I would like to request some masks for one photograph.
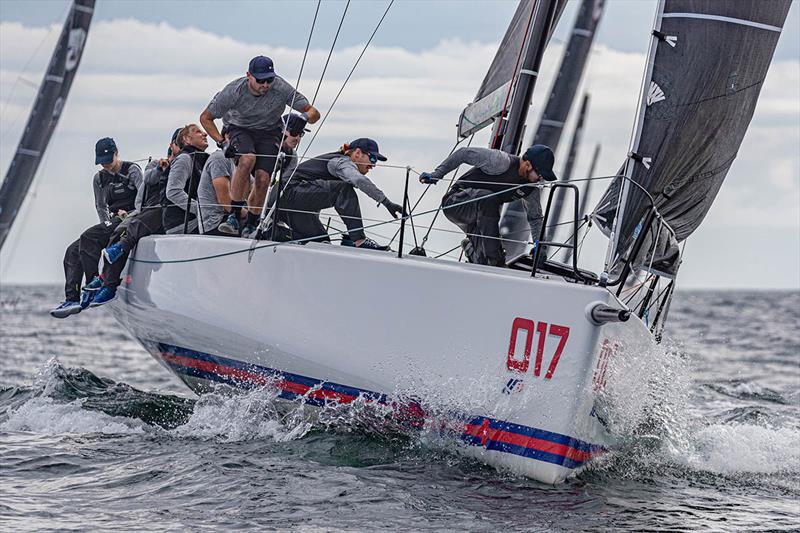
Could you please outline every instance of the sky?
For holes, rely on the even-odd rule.
[[[173,2],[98,0],[82,63],[58,127],[22,211],[0,256],[0,283],[63,282],[62,252],[84,229],[96,222],[91,185],[94,141],[103,136],[115,137],[123,159],[133,160],[162,155],[173,129],[195,121],[215,92],[245,71],[249,58],[260,53],[274,58],[277,72],[295,84],[317,2],[213,1]],[[452,149],[459,112],[474,96],[517,4],[513,1],[437,1],[397,0],[308,154],[328,152],[354,137],[368,136],[377,139],[391,164],[431,170]],[[720,194],[702,226],[688,239],[678,283],[684,288],[800,288],[800,16],[796,2],[791,9],[750,128]],[[655,5],[649,0],[609,0],[582,87],[592,98],[576,174],[585,175],[594,144],[603,146],[596,175],[613,175],[627,153]],[[0,1],[0,171],[8,168],[69,4],[68,0]],[[352,1],[316,104],[325,113],[384,9],[386,1]],[[345,2],[323,1],[299,90],[313,95]],[[545,57],[529,118],[528,133],[536,128],[579,3],[571,1]],[[379,167],[370,177],[397,203],[402,197],[404,170]],[[446,251],[461,240],[455,227],[440,219],[428,245],[429,250]],[[581,257],[585,265],[596,270],[602,262],[606,241],[595,234],[588,238]],[[385,211],[361,195],[364,217],[385,219]],[[444,187],[427,192],[420,209],[436,207]],[[387,241],[395,227],[377,229],[376,240]],[[562,170],[567,144],[562,141],[555,170]],[[409,190],[413,202],[425,189],[413,181]],[[475,137],[474,146],[486,146],[488,132]],[[599,199],[603,187],[594,187],[590,203]],[[571,136],[572,115],[563,139]]]

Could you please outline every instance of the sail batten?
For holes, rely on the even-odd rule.
[[[35,175],[42,157],[60,118],[83,52],[87,34],[94,10],[95,0],[74,0],[44,76],[21,139],[0,190],[0,249],[4,244]]]

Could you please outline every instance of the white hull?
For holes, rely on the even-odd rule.
[[[351,401],[360,395],[381,404],[405,397],[403,416],[424,417],[424,411],[449,412],[463,423],[461,452],[550,484],[560,482],[610,444],[601,423],[592,413],[596,390],[602,386],[602,374],[614,343],[635,348],[651,344],[646,328],[639,320],[595,326],[587,319],[585,310],[593,301],[619,305],[608,290],[551,279],[534,279],[522,272],[415,257],[318,244],[277,246],[257,250],[248,264],[248,240],[198,236],[158,236],[140,241],[116,301],[110,306],[116,319],[153,354],[195,391],[202,392],[215,382],[247,387],[272,381],[287,399],[301,395],[311,403]],[[151,264],[143,261],[172,261],[239,251],[245,252],[199,261]]]

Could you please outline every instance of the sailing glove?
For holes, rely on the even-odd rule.
[[[392,202],[387,198],[383,198],[385,199],[380,204],[384,205],[389,212],[394,218],[398,218],[398,214],[402,214],[402,207],[399,205]]]
[[[440,179],[433,176],[432,173],[427,172],[423,172],[422,174],[421,172],[419,179],[420,183],[427,184],[433,184],[435,185]]]

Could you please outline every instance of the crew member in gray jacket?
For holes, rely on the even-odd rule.
[[[180,152],[171,163],[169,175],[162,201],[164,230],[166,234],[181,233],[197,233],[197,218],[198,212],[197,191],[203,168],[210,154],[204,153],[208,146],[207,134],[195,124],[191,124],[184,127],[178,134],[178,145],[182,148]]]
[[[291,180],[286,183],[280,206],[282,210],[280,220],[289,222],[294,240],[313,240],[321,242],[330,242],[329,236],[319,219],[320,210],[333,207],[348,229],[349,240],[356,247],[388,251],[389,246],[382,246],[365,236],[359,203],[355,191],[355,187],[383,206],[396,218],[402,211],[402,207],[390,201],[386,196],[366,175],[379,161],[387,161],[386,157],[380,154],[377,142],[368,138],[359,138],[344,146],[338,151],[317,156],[298,165]]]
[[[474,166],[456,181],[444,196],[441,204],[446,217],[466,233],[467,238],[461,241],[469,261],[474,263],[505,267],[505,253],[501,245],[499,230],[500,212],[503,204],[522,198],[534,243],[539,237],[542,221],[542,213],[539,198],[539,187],[533,186],[543,178],[549,181],[557,180],[553,171],[554,155],[550,148],[543,145],[533,145],[520,157],[514,156],[500,150],[484,148],[461,148],[445,159],[433,172],[420,174],[420,183],[435,184],[448,173],[464,163]]]
[[[246,75],[231,82],[215,95],[200,117],[200,123],[222,149],[224,140],[213,120],[221,118],[230,131],[230,147],[237,156],[236,168],[231,185],[232,210],[227,220],[219,229],[232,234],[240,234],[239,215],[245,203],[251,172],[255,179],[252,189],[247,197],[247,211],[246,228],[248,233],[253,231],[263,206],[279,149],[282,129],[281,116],[287,106],[303,113],[307,122],[314,123],[321,117],[319,113],[302,94],[282,78],[276,75],[272,60],[264,56],[257,56],[250,61]]]

